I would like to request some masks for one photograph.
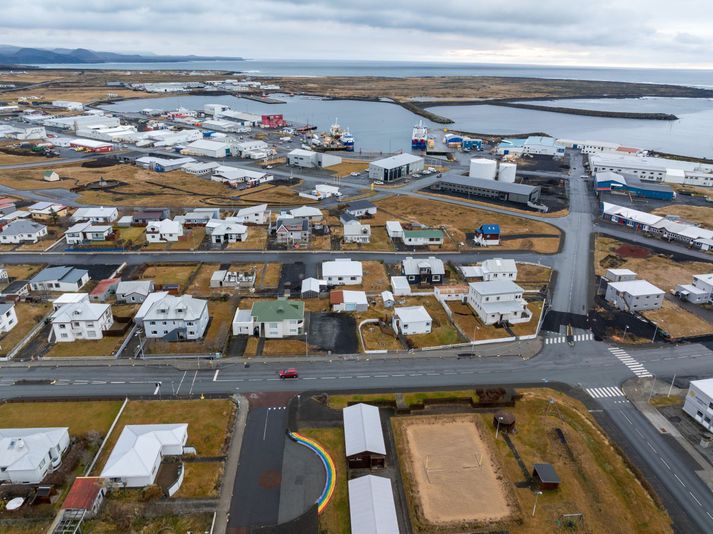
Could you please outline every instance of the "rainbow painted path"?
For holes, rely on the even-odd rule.
[[[289,435],[294,441],[308,448],[320,457],[325,469],[326,479],[324,488],[321,495],[317,500],[318,508],[318,513],[321,513],[330,501],[334,493],[336,481],[336,468],[333,460],[329,453],[317,442],[298,433],[290,431]]]

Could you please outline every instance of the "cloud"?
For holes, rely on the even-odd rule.
[[[489,0],[442,0],[430,3],[407,0],[217,0],[207,3],[185,0],[94,0],[39,0],[27,1],[4,0],[0,20],[0,40],[20,46],[79,47],[117,51],[148,51],[181,54],[239,55],[258,58],[311,58],[384,59],[540,62],[662,66],[667,65],[705,65],[713,62],[713,29],[705,22],[713,19],[713,3],[685,0],[674,3],[667,0],[592,0],[583,3],[570,0],[511,0],[502,3]]]

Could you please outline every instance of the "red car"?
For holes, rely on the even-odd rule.
[[[279,375],[281,379],[298,378],[298,373],[297,369],[293,368],[287,368],[289,369],[284,369],[279,371]]]

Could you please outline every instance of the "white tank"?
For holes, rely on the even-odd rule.
[[[496,179],[497,163],[495,160],[483,158],[472,158],[470,162],[469,176],[475,178],[494,180]]]
[[[498,176],[498,180],[502,182],[507,182],[511,183],[515,182],[516,176],[517,165],[515,163],[501,162],[499,166]]]

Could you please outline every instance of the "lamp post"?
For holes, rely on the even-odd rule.
[[[655,325],[655,330],[651,340],[652,344],[653,342],[654,344],[655,340],[658,330],[658,325]]]
[[[542,491],[536,491],[535,494],[535,499],[532,512],[532,517],[534,517],[536,510],[538,498],[542,493]]]
[[[629,327],[628,323],[627,325],[626,323],[624,331],[623,340],[624,342],[626,339],[626,335],[628,331]]]
[[[669,398],[672,391],[672,387],[673,388],[676,376],[675,372],[674,374],[667,394],[667,398],[668,396]]]
[[[499,416],[495,419],[497,420],[496,427],[496,434],[495,438],[496,440],[498,439],[499,431],[499,427],[501,422],[503,418],[502,416]]]

